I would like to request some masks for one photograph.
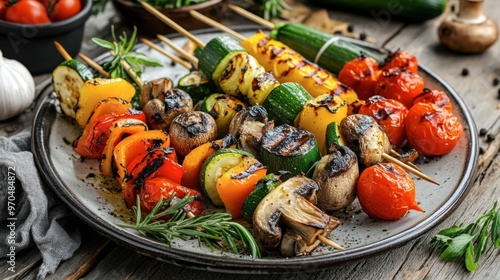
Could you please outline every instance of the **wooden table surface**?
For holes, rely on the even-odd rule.
[[[208,280],[221,279],[256,279],[269,280],[288,279],[292,280],[315,279],[500,279],[499,251],[489,250],[480,261],[478,270],[471,274],[466,271],[462,261],[446,263],[439,259],[440,252],[430,240],[440,229],[462,222],[470,222],[477,216],[490,209],[494,201],[500,197],[500,159],[499,155],[500,139],[498,135],[500,128],[500,111],[499,86],[493,86],[493,78],[500,78],[500,42],[484,53],[476,55],[463,55],[450,52],[443,48],[439,43],[436,31],[441,18],[418,24],[406,24],[392,19],[363,16],[337,11],[331,11],[332,18],[351,22],[357,32],[363,32],[376,39],[377,44],[393,49],[401,48],[417,56],[419,63],[426,66],[443,78],[456,90],[467,105],[476,123],[478,130],[485,127],[490,135],[497,136],[493,141],[487,141],[485,137],[479,138],[481,153],[479,157],[477,174],[469,193],[457,209],[439,225],[426,234],[402,247],[380,255],[326,270],[284,275],[254,275],[226,274],[188,269],[158,261],[131,251],[106,239],[85,225],[81,225],[82,237],[82,244],[72,259],[62,263],[54,275],[49,275],[47,279],[75,279],[83,277],[87,279],[204,279]],[[85,37],[81,52],[93,57],[97,56],[101,50],[91,45],[90,38],[96,36],[108,38],[111,22],[121,28],[121,24],[109,7],[107,12],[97,17],[93,16],[87,24]],[[6,270],[7,264],[3,260],[0,264],[0,279],[34,279],[42,257],[36,249],[30,249],[19,253],[16,260],[16,273],[12,274]],[[0,135],[12,135],[21,130],[23,126],[30,126],[34,111],[29,109],[26,113],[10,121],[0,123]],[[500,6],[493,1],[485,1],[485,14],[500,22]],[[229,12],[226,21],[226,25],[251,23]],[[39,89],[46,84],[49,74],[35,77]],[[464,77],[461,73],[463,68],[469,69],[469,75]]]

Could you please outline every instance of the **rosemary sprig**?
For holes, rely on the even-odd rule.
[[[137,205],[133,207],[136,219],[136,226],[124,226],[134,228],[143,235],[148,235],[170,246],[175,238],[188,239],[197,239],[199,244],[203,243],[213,249],[229,249],[235,253],[239,253],[237,246],[238,239],[244,247],[249,247],[253,258],[260,258],[260,253],[259,248],[255,240],[249,231],[242,225],[232,221],[230,213],[216,213],[199,216],[188,217],[182,208],[192,202],[195,197],[186,196],[171,205],[172,197],[167,200],[161,199],[150,212],[142,219],[142,214],[139,197],[137,197]],[[168,220],[160,219],[171,216]]]
[[[500,208],[497,208],[497,202],[496,200],[492,208],[481,216],[474,222],[466,225],[460,224],[459,226],[455,225],[441,231],[432,238],[431,242],[438,242],[438,247],[445,249],[441,255],[441,259],[445,261],[451,261],[465,256],[465,264],[468,271],[473,273],[478,267],[479,258],[488,250],[488,241],[489,239],[496,250],[500,245]]]
[[[122,61],[127,62],[138,77],[141,77],[142,71],[142,66],[163,66],[158,62],[149,58],[144,53],[132,51],[137,42],[137,36],[136,38],[137,30],[135,26],[129,39],[125,31],[117,38],[114,30],[114,26],[111,26],[111,34],[114,41],[109,41],[99,38],[92,38],[92,41],[99,46],[114,52],[115,56],[109,61],[103,64],[103,69],[110,73],[110,78],[124,78],[131,82],[134,82],[129,76],[124,68]]]

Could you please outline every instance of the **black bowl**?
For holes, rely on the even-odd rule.
[[[80,13],[69,19],[54,23],[37,25],[23,24],[12,23],[0,20],[0,48],[6,58],[14,59],[20,62],[28,68],[32,75],[42,74],[50,72],[59,64],[64,60],[57,50],[54,45],[54,41],[59,42],[67,51],[71,56],[75,56],[79,52],[83,37],[85,23],[91,14],[92,0],[82,0],[82,9]]]

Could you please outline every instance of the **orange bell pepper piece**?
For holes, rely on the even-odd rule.
[[[109,136],[101,158],[100,165],[100,170],[104,175],[109,176],[113,176],[117,172],[115,168],[113,173],[113,151],[116,145],[125,137],[140,132],[146,131],[148,128],[146,123],[135,119],[126,118],[118,120],[112,123]]]
[[[243,203],[249,194],[255,189],[256,185],[261,179],[265,177],[267,170],[262,164],[253,157],[243,156],[242,160],[238,164],[227,171],[217,180],[217,191],[220,197],[223,202],[227,212],[231,214],[233,219],[238,218],[242,216],[242,207]]]
[[[113,159],[114,167],[116,170],[116,178],[120,184],[124,180],[128,173],[128,168],[132,160],[140,155],[144,156],[149,151],[156,149],[166,148],[170,146],[170,137],[165,131],[159,130],[148,130],[139,132],[128,137],[119,142],[113,149]],[[176,157],[175,152],[171,155]]]

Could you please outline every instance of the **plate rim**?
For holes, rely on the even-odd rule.
[[[225,273],[255,273],[259,274],[301,272],[311,271],[340,266],[347,262],[368,258],[398,248],[419,237],[440,223],[453,212],[462,202],[471,188],[471,184],[477,175],[479,149],[476,125],[469,110],[459,95],[445,80],[425,66],[419,65],[419,69],[434,79],[449,92],[454,101],[459,107],[467,126],[466,130],[470,139],[468,146],[463,177],[450,197],[437,211],[413,228],[379,241],[338,253],[311,256],[294,258],[267,258],[259,259],[233,258],[204,254],[173,248],[159,244],[133,233],[123,235],[116,232],[116,228],[99,216],[95,215],[74,197],[51,166],[48,139],[50,132],[50,126],[46,132],[44,128],[55,120],[57,113],[55,109],[55,103],[56,97],[51,90],[52,86],[50,82],[42,89],[38,99],[32,130],[31,148],[39,171],[50,187],[79,218],[92,228],[109,239],[121,245],[138,253],[169,263],[189,268],[215,271]],[[246,25],[232,28],[238,32],[253,31],[264,28],[254,25]],[[379,50],[384,49],[371,43],[349,39],[349,41]],[[221,33],[213,28],[195,30],[192,34]],[[183,36],[176,33],[166,36],[172,39]],[[104,54],[95,59],[99,60],[104,58],[108,55]]]

